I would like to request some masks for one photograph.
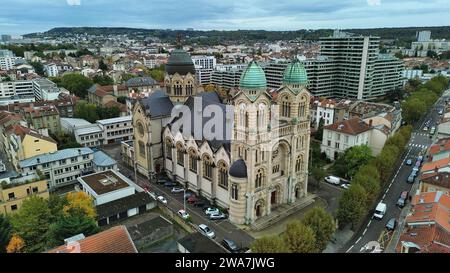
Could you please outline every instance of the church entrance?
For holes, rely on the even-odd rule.
[[[256,208],[256,217],[258,218],[262,216],[261,209],[262,206],[261,205],[257,205]]]
[[[271,196],[271,203],[272,205],[277,203],[275,202],[277,201],[276,198],[276,191],[272,191]]]
[[[158,175],[160,173],[161,169],[161,165],[160,164],[156,164],[155,167],[155,171]]]
[[[257,201],[255,205],[255,213],[256,219],[261,217],[264,216],[264,201],[265,200],[261,199]]]

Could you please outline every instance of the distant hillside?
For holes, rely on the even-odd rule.
[[[86,33],[92,35],[121,35],[125,34],[133,36],[149,36],[156,37],[164,41],[172,41],[176,39],[176,35],[179,33],[189,42],[193,42],[209,44],[214,44],[233,41],[265,41],[288,40],[298,39],[311,40],[316,40],[320,37],[332,35],[332,29],[307,30],[285,31],[247,30],[225,31],[219,31],[215,30],[207,31],[191,30],[149,29],[128,28],[122,27],[62,27],[60,28],[55,28],[43,33],[34,33],[23,35],[26,37],[61,36]],[[440,27],[415,27],[393,28],[355,29],[349,29],[343,30],[357,34],[379,36],[383,39],[392,39],[407,42],[415,40],[416,32],[422,30],[428,30],[432,31],[432,38],[437,39],[450,38],[450,26],[444,26]]]

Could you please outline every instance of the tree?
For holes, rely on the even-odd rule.
[[[206,85],[204,89],[206,93],[207,92],[212,92],[216,89],[214,85],[213,84],[209,84],[207,85]]]
[[[62,197],[58,195],[55,195],[51,194],[48,200],[48,204],[51,214],[51,220],[49,220],[53,223],[64,216],[63,211],[64,206],[68,206],[68,200],[64,197]]]
[[[264,236],[264,237],[254,240],[250,247],[251,251],[254,253],[289,253],[289,250],[284,240],[279,236]]]
[[[363,187],[367,195],[366,198],[366,206],[368,207],[374,202],[378,195],[380,190],[380,180],[374,177],[361,173],[358,172],[355,176],[352,181],[353,184],[357,184]]]
[[[99,118],[100,119],[105,119],[119,117],[120,115],[120,110],[119,108],[115,106],[111,107],[105,107],[99,106],[101,107],[97,107],[96,111]]]
[[[404,91],[400,88],[390,90],[387,94],[387,98],[388,97],[390,101],[398,101],[402,99],[403,99],[404,93]]]
[[[6,252],[9,253],[21,253],[23,248],[25,247],[25,244],[22,238],[16,234],[14,234],[11,239],[6,249]]]
[[[163,70],[157,69],[152,69],[151,71],[150,69],[149,75],[155,80],[159,82],[162,82],[164,80],[165,72]]]
[[[95,207],[94,207],[92,198],[88,195],[85,193],[81,191],[74,193],[68,193],[67,196],[68,204],[63,207],[63,211],[65,215],[69,214],[72,209],[80,209],[85,212],[85,214],[93,219],[95,219],[96,215]]]
[[[44,76],[44,67],[42,63],[40,62],[30,62],[30,64],[38,75],[43,76]]]
[[[397,54],[396,52],[394,56],[399,59],[403,59],[404,57],[404,56],[401,51],[398,51]]]
[[[4,215],[0,214],[0,253],[4,253],[6,252],[6,248],[11,239],[12,232],[12,228],[10,223],[9,221]]]
[[[364,189],[361,185],[355,184],[352,183],[349,189],[344,192],[339,200],[339,204],[337,212],[337,218],[339,222],[339,225],[342,229],[346,224],[351,224],[352,228],[359,224],[363,217],[366,213],[366,199],[367,195]]]
[[[312,175],[317,182],[318,186],[320,186],[320,182],[323,181],[326,175],[326,173],[323,168],[316,166],[315,166],[311,168]]]
[[[103,60],[100,60],[99,63],[99,69],[101,69],[103,71],[107,71],[108,69],[108,67]]]
[[[316,135],[316,139],[320,140],[321,142],[323,138],[323,130],[324,124],[325,122],[323,118],[320,118],[318,126],[318,129]]]
[[[312,253],[317,252],[315,235],[313,229],[305,224],[298,220],[295,220],[287,224],[286,230],[283,236],[284,241],[286,242],[287,246],[292,253]]]
[[[379,172],[381,181],[384,183],[386,183],[391,174],[392,171],[394,167],[399,154],[399,149],[396,147],[392,145],[385,145],[380,154],[375,158],[374,163],[377,168]]]
[[[419,68],[424,72],[422,73],[428,73],[429,68],[427,64],[421,64]]]
[[[74,117],[78,118],[82,118],[92,123],[100,119],[97,111],[97,106],[93,104],[89,104],[85,101],[78,101],[75,107]]]
[[[67,73],[69,74],[64,74],[64,75],[61,79],[61,86],[65,88],[75,95],[79,97],[84,98],[87,96],[87,89],[93,85],[93,83],[90,79],[86,77],[81,74],[73,73]]]
[[[402,114],[404,118],[408,123],[412,123],[420,119],[420,117],[424,115],[426,112],[426,107],[427,109],[425,102],[412,98],[414,99],[408,99],[402,106]]]
[[[336,227],[335,222],[332,215],[326,212],[323,207],[316,207],[306,213],[302,221],[305,225],[310,227],[313,231],[315,236],[316,244],[316,249],[321,253],[326,247],[331,238],[331,237],[334,232]]]
[[[130,79],[137,77],[136,75],[129,73],[125,73],[127,74],[123,74],[121,77],[122,82],[125,82],[129,80]]]
[[[93,82],[102,86],[112,85],[114,84],[114,80],[110,77],[107,75],[95,75],[93,78]]]
[[[38,252],[42,251],[46,248],[48,236],[47,238],[51,217],[50,210],[47,201],[40,197],[33,195],[23,201],[22,206],[17,213],[14,214],[11,218],[11,222],[14,231],[18,236],[24,240],[25,244],[23,248],[24,252]]]
[[[372,157],[372,152],[370,148],[366,145],[360,145],[358,146],[354,146],[346,150],[344,154],[344,158],[347,168],[347,172],[346,176],[349,178],[352,178],[359,168],[363,165],[367,164]]]
[[[70,208],[68,212],[58,219],[55,223],[51,225],[50,230],[53,245],[58,245],[63,243],[65,238],[68,238],[82,233],[86,236],[92,235],[98,232],[99,228],[96,223],[95,219],[87,215],[83,209],[79,208]]]

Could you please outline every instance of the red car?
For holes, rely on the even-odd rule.
[[[192,204],[198,201],[198,198],[195,196],[193,195],[191,196],[187,199],[187,202],[190,204]]]

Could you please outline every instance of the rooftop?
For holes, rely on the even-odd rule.
[[[115,160],[102,151],[100,150],[94,152],[93,163],[98,166],[105,166],[103,167],[111,166],[117,164],[116,160]]]
[[[421,172],[425,172],[432,171],[436,169],[438,169],[450,166],[450,158],[445,158],[443,159],[431,162],[427,162],[423,164],[421,171]]]
[[[103,131],[99,126],[98,124],[90,124],[92,125],[82,127],[75,130],[74,132],[75,134],[80,136],[88,134],[99,133],[100,133]]]
[[[435,173],[425,174],[421,176],[421,181],[425,183],[434,185],[445,188],[450,189],[450,173],[448,172],[437,172],[439,173]]]
[[[61,150],[52,153],[48,153],[40,155],[35,156],[24,160],[19,161],[19,165],[22,169],[23,168],[34,166],[41,164],[47,163],[78,156],[81,155],[86,155],[94,153],[92,152],[94,151],[89,148],[85,147],[81,148],[73,148]]]
[[[132,120],[132,116],[125,116],[121,117],[107,119],[99,120],[96,122],[103,125],[113,124],[115,123],[126,122],[131,122]]]
[[[137,208],[154,202],[154,198],[153,200],[148,193],[143,191],[118,199],[96,206],[97,218],[102,219],[110,216],[115,215],[133,208]]]
[[[367,131],[371,129],[372,127],[367,124],[362,120],[358,118],[353,118],[355,119],[345,120],[341,122],[337,122],[330,125],[324,127],[324,129],[344,133],[344,134],[357,135]]]
[[[178,243],[184,247],[189,253],[227,253],[224,249],[205,236],[200,234],[201,233],[195,232],[197,233],[190,234],[179,240]]]
[[[82,126],[91,125],[91,123],[84,119],[76,118],[60,118],[60,122],[63,123],[64,123],[73,128],[81,127]]]
[[[137,253],[137,250],[125,226],[121,225],[120,226],[116,226],[104,231],[77,241],[79,245],[79,253]],[[48,251],[48,253],[70,253],[77,249],[73,246],[68,246],[64,245],[57,248]]]
[[[117,172],[112,170],[109,170],[98,173],[96,173],[80,177],[78,178],[85,183],[98,195],[105,194],[114,191],[126,188],[131,186],[126,180],[126,178]]]

